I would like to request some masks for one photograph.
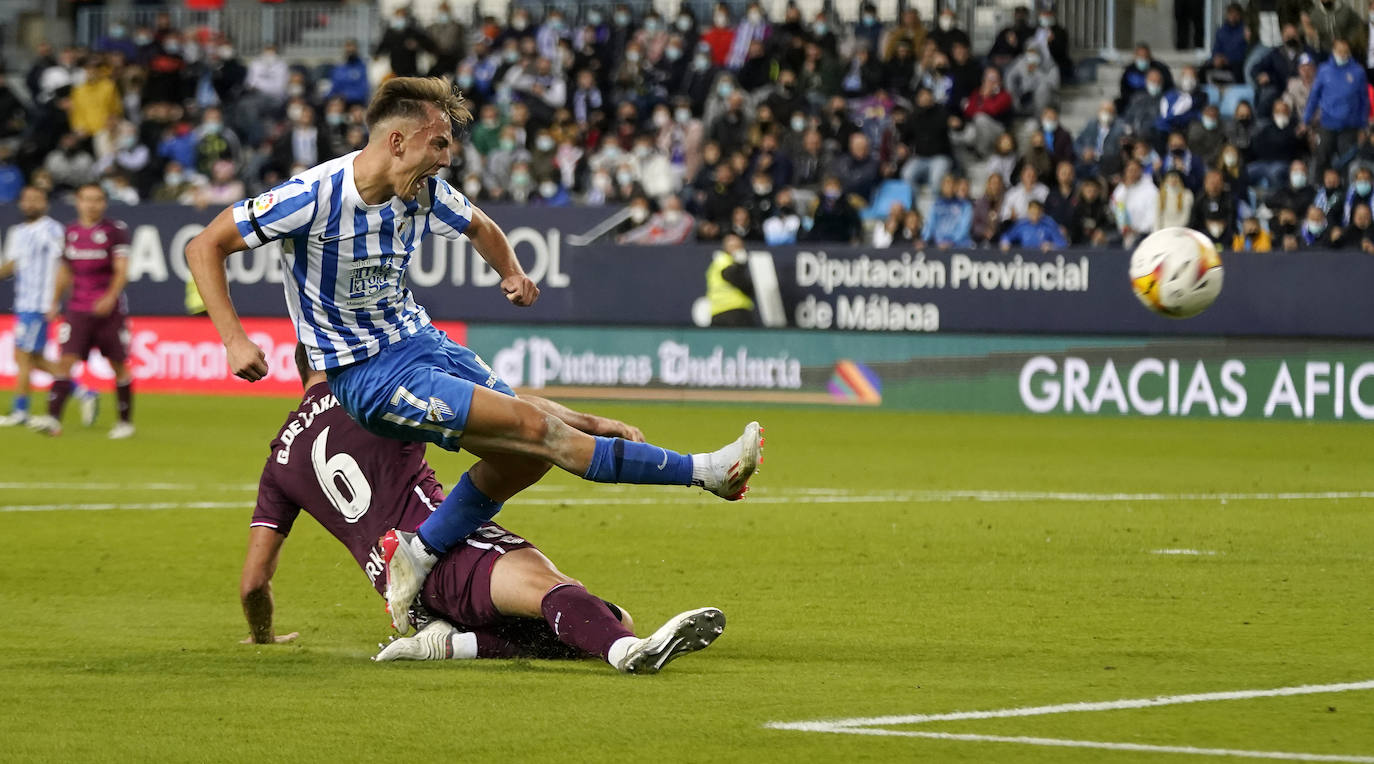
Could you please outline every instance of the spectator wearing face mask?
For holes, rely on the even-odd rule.
[[[1254,135],[1250,149],[1252,160],[1248,166],[1248,176],[1252,184],[1259,184],[1269,189],[1276,189],[1283,186],[1289,167],[1306,149],[1306,144],[1298,137],[1296,125],[1292,124],[1291,108],[1286,101],[1276,101],[1273,107],[1271,119],[1263,124]]]
[[[1198,189],[1203,183],[1206,164],[1195,153],[1191,151],[1182,133],[1174,132],[1169,135],[1167,144],[1168,152],[1161,160],[1161,170],[1166,171],[1176,169],[1181,173],[1185,185],[1192,190]]]
[[[1374,175],[1368,167],[1361,167],[1356,172],[1354,181],[1350,184],[1343,201],[1343,211],[1341,222],[1343,226],[1351,224],[1353,210],[1362,205],[1369,206],[1374,203]]]
[[[151,196],[152,201],[166,203],[186,203],[190,201],[190,192],[196,187],[195,176],[189,175],[181,164],[175,161],[169,161],[164,167],[162,179],[154,188]]]
[[[650,215],[643,222],[617,238],[617,242],[623,244],[653,245],[680,244],[688,239],[695,227],[695,219],[683,210],[681,199],[670,195],[660,198],[660,211]]]
[[[1053,8],[1045,7],[1040,9],[1037,18],[1037,28],[1033,35],[1033,43],[1042,49],[1059,72],[1062,82],[1074,82],[1075,78],[1074,64],[1069,54],[1069,35],[1067,30],[1058,23]]]
[[[848,151],[832,162],[830,169],[830,175],[842,179],[844,193],[856,195],[866,200],[870,198],[879,180],[880,167],[878,159],[874,154],[869,139],[862,133],[855,133],[849,137]]]
[[[1298,234],[1299,241],[1302,246],[1315,249],[1328,249],[1333,248],[1340,233],[1339,229],[1328,224],[1324,213],[1317,206],[1310,206],[1307,211]]]
[[[341,96],[347,104],[367,104],[370,97],[370,90],[368,80],[367,65],[360,55],[355,41],[350,40],[345,43],[342,61],[334,65],[330,71],[330,87],[329,96]]]
[[[1306,163],[1302,160],[1296,159],[1291,163],[1286,176],[1287,182],[1267,198],[1267,205],[1273,210],[1277,211],[1280,224],[1287,223],[1295,225],[1315,199],[1316,191],[1309,182]]]
[[[1132,95],[1129,104],[1123,113],[1123,119],[1130,132],[1144,140],[1151,141],[1156,134],[1155,124],[1159,118],[1164,97],[1164,79],[1158,71],[1151,70],[1146,76],[1143,88]]]
[[[1294,115],[1299,121],[1299,128],[1307,127],[1306,123],[1303,119],[1304,112],[1316,80],[1317,66],[1316,57],[1303,55],[1299,60],[1298,76],[1289,80],[1282,98],[1292,109]]]
[[[808,241],[846,243],[854,244],[858,242],[862,229],[861,221],[857,210],[844,195],[840,179],[831,175],[823,181],[821,197],[817,207],[813,214],[813,225],[804,238]]]
[[[1315,117],[1320,115],[1320,125],[1317,129],[1318,141],[1314,157],[1314,166],[1324,168],[1330,164],[1333,157],[1346,153],[1354,147],[1360,130],[1368,125],[1370,108],[1368,85],[1363,67],[1351,59],[1351,46],[1345,39],[1337,39],[1333,45],[1331,58],[1320,67],[1304,112],[1304,122],[1311,126]]]
[[[1246,252],[1263,253],[1272,252],[1273,244],[1270,234],[1262,228],[1258,219],[1254,217],[1247,217],[1242,220],[1240,230],[1233,238],[1229,250],[1236,252]]]
[[[1224,144],[1216,160],[1212,165],[1212,169],[1221,174],[1224,183],[1234,198],[1241,200],[1248,200],[1250,183],[1242,152],[1236,147],[1229,144]]]
[[[1187,66],[1181,69],[1176,89],[1166,92],[1160,104],[1159,116],[1154,125],[1158,134],[1187,130],[1191,123],[1200,119],[1201,113],[1207,103],[1207,95],[1199,90],[1196,75],[1196,71],[1193,67]]]
[[[387,55],[392,73],[396,76],[419,76],[418,57],[421,52],[431,48],[432,44],[425,32],[415,23],[406,7],[398,7],[392,15],[387,27],[373,53],[374,56]]]
[[[736,30],[732,24],[729,10],[726,4],[722,3],[717,5],[713,12],[711,26],[702,33],[700,39],[706,46],[709,51],[712,65],[719,68],[726,67],[735,40]]]
[[[1125,67],[1120,79],[1119,94],[1116,101],[1116,106],[1119,113],[1125,114],[1134,96],[1138,93],[1146,90],[1148,76],[1150,72],[1158,72],[1159,94],[1173,89],[1174,85],[1172,74],[1168,66],[1154,59],[1148,44],[1141,42],[1136,46],[1133,60]]]
[[[956,42],[969,46],[971,42],[967,33],[963,30],[958,28],[955,12],[950,8],[944,8],[937,17],[936,29],[930,32],[927,39],[935,43],[939,50],[947,56],[951,55],[953,46]]]
[[[1077,158],[1089,164],[1097,163],[1105,156],[1119,152],[1122,137],[1126,135],[1126,123],[1118,118],[1114,103],[1109,100],[1104,100],[1099,107],[1097,119],[1085,126],[1074,142],[1074,150]]]
[[[1058,100],[1060,81],[1059,69],[1051,62],[1044,62],[1041,48],[1031,47],[1013,63],[1006,76],[1006,84],[1019,113],[1026,114],[1038,113]]]
[[[736,28],[726,60],[726,67],[738,71],[744,64],[754,44],[762,45],[771,35],[771,27],[759,2],[753,2],[748,7],[743,18]]]
[[[765,243],[771,246],[792,244],[796,243],[802,224],[802,219],[797,209],[792,189],[786,188],[779,190],[775,200],[775,205],[772,215],[763,221],[761,228]]]
[[[1290,80],[1299,76],[1299,59],[1306,53],[1311,61],[1317,52],[1303,44],[1296,24],[1288,23],[1282,26],[1282,43],[1268,51],[1251,67],[1250,74],[1256,85],[1257,91],[1256,109],[1261,114],[1270,113],[1273,105],[1284,93]]]
[[[1200,231],[1205,230],[1206,220],[1221,219],[1227,221],[1228,233],[1236,218],[1237,209],[1235,197],[1228,190],[1220,173],[1215,171],[1209,171],[1206,175],[1201,192],[1196,195],[1189,224],[1193,228]]]
[[[1220,154],[1221,148],[1226,142],[1226,137],[1222,128],[1219,109],[1214,105],[1208,105],[1203,109],[1199,120],[1187,126],[1185,135],[1187,146],[1207,164],[1215,163]]]

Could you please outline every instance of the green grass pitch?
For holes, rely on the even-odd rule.
[[[304,517],[285,548],[275,584],[278,630],[302,632],[292,646],[248,647],[236,592],[253,492],[268,440],[293,404],[288,400],[142,396],[136,439],[117,443],[76,424],[60,440],[0,430],[0,526],[6,547],[0,577],[0,761],[140,760],[291,761],[395,760],[690,761],[882,761],[1115,762],[1209,760],[1210,756],[988,742],[988,736],[1329,755],[1346,761],[1374,755],[1374,690],[1049,715],[888,725],[888,731],[926,730],[975,740],[766,729],[767,722],[942,713],[1374,680],[1374,500],[1309,495],[1373,490],[1370,428],[1354,425],[903,414],[868,410],[597,404],[585,406],[638,423],[653,440],[688,450],[714,448],[755,415],[767,426],[767,463],[747,501],[729,505],[698,492],[593,486],[559,473],[507,507],[499,520],[534,541],[565,571],[631,611],[644,632],[683,608],[719,605],[730,619],[721,641],[651,677],[624,677],[595,662],[482,662],[374,665],[367,660],[388,630],[381,602],[341,546]],[[441,479],[451,485],[469,459],[430,450]]]

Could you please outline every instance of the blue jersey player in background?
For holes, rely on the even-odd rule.
[[[574,413],[548,400],[517,396],[476,354],[439,332],[405,286],[405,270],[421,238],[433,234],[453,239],[466,235],[478,253],[501,277],[500,286],[513,306],[530,306],[539,295],[500,228],[437,174],[451,163],[454,130],[472,118],[461,96],[440,78],[398,78],[380,86],[366,113],[370,139],[364,148],[307,170],[262,195],[228,207],[185,248],[188,262],[209,314],[224,342],[231,371],[252,383],[268,373],[264,352],[247,337],[229,296],[223,263],[232,253],[277,240],[282,242],[285,297],[300,342],[308,348],[310,367],[326,372],[332,391],[349,414],[371,432],[400,439],[431,442],[454,451],[461,446],[480,458],[416,533],[391,531],[381,540],[387,567],[387,599],[395,627],[404,635],[412,628],[405,614],[437,558],[495,515],[507,499],[538,480],[553,465],[596,482],[698,486],[729,500],[741,499],[761,458],[761,427],[752,421],[736,441],[715,452],[689,455],[591,429]],[[579,587],[561,587],[547,596],[595,598]]]

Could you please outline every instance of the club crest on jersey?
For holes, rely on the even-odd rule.
[[[107,236],[102,230],[96,230],[91,235],[92,241],[98,245],[104,245],[107,241]]]
[[[441,399],[437,397],[430,397],[428,406],[425,417],[427,421],[436,422],[445,422],[452,418],[453,412],[451,408]]]
[[[262,214],[270,210],[276,201],[274,192],[269,191],[260,195],[253,200],[252,207],[255,214]]]

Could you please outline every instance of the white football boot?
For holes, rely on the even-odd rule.
[[[763,460],[762,449],[764,443],[762,427],[756,421],[748,424],[743,433],[736,441],[715,452],[703,454],[693,454],[693,484],[730,501],[739,500],[748,492],[748,480],[758,469]]]
[[[637,640],[614,667],[624,673],[647,674],[657,673],[669,662],[680,656],[703,649],[708,646],[723,633],[726,620],[722,611],[716,608],[708,607],[685,612],[675,616],[648,637]]]
[[[394,628],[402,636],[409,634],[412,628],[409,616],[410,607],[418,594],[426,577],[437,561],[437,557],[427,552],[416,533],[393,530],[385,533],[380,542],[387,574],[386,597]]]
[[[41,415],[29,418],[27,425],[31,430],[54,437],[61,435],[62,431],[61,424],[54,418],[48,415]]]
[[[135,428],[132,423],[123,421],[118,421],[112,427],[108,434],[108,438],[113,440],[126,439],[132,437],[135,433]]]
[[[455,659],[454,637],[464,633],[446,621],[435,619],[413,636],[407,637],[392,637],[388,643],[378,645],[382,649],[371,659],[376,662],[384,662],[401,660],[422,661]]]
[[[0,427],[11,427],[24,425],[28,422],[29,416],[27,412],[23,411],[15,411],[5,416],[0,418]]]

